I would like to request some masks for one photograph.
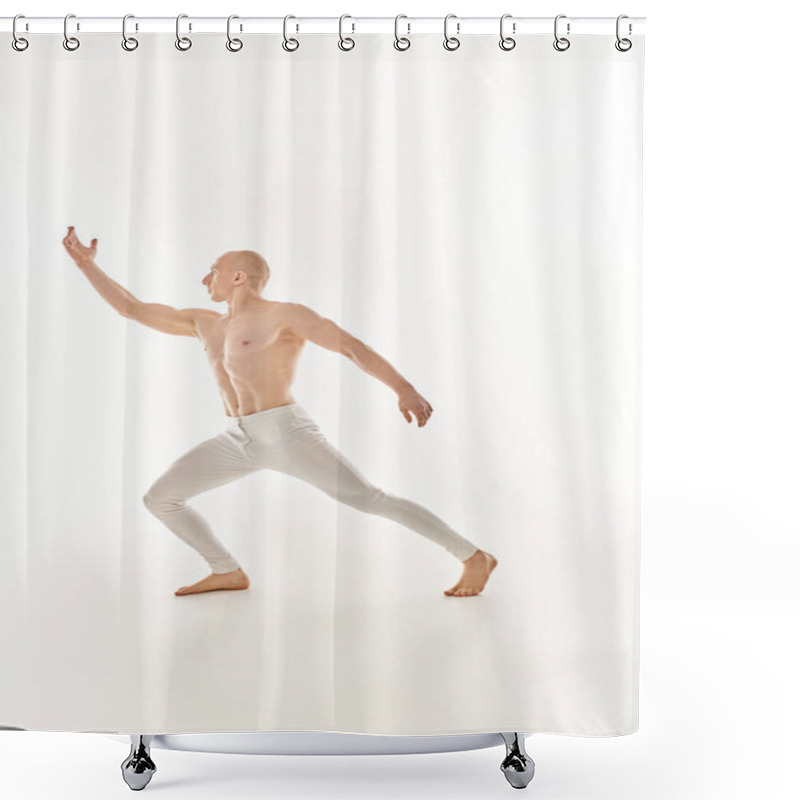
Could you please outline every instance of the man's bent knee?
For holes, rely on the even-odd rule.
[[[178,510],[185,506],[184,500],[171,496],[160,490],[154,485],[147,491],[143,497],[144,504],[151,512],[155,514]]]
[[[144,504],[150,511],[154,513],[160,510],[160,496],[154,492],[151,487],[144,495],[142,499]]]

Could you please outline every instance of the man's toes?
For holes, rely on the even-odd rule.
[[[444,590],[444,594],[450,596],[474,596],[480,594],[481,588],[473,586],[464,586],[456,585],[450,589]]]

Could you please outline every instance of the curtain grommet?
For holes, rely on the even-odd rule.
[[[293,37],[289,38],[287,35],[287,25],[289,19],[296,19],[295,15],[285,15],[283,23],[283,39],[282,46],[285,51],[289,52],[293,52],[298,49],[300,44],[298,39]],[[299,25],[296,24],[296,31],[299,31]]]
[[[177,49],[183,52],[191,48],[193,43],[191,38],[187,36],[182,36],[180,32],[180,19],[188,17],[188,14],[182,13],[177,16],[176,21],[176,38],[175,45]],[[191,33],[191,24],[190,22],[189,27]]]
[[[68,22],[69,18],[74,18],[77,16],[73,13],[68,13],[64,19],[64,33],[63,48],[69,51],[75,51],[80,45],[80,41],[77,37],[69,36],[68,31]]]
[[[407,15],[404,14],[396,15],[394,29],[395,37],[393,45],[399,51],[405,51],[409,49],[411,45],[411,40],[407,37],[399,37],[399,20],[403,18],[407,19]],[[407,33],[410,34],[410,23],[406,22],[408,30]]]
[[[500,20],[500,37],[499,46],[502,50],[507,51],[513,50],[516,45],[516,40],[509,36],[504,36],[504,22],[506,18],[511,18],[512,14],[503,14]],[[515,23],[512,23],[512,32],[516,34]]]
[[[234,19],[239,19],[239,16],[234,14],[229,16],[227,20],[227,24],[226,33],[227,37],[226,44],[226,48],[231,52],[238,52],[243,48],[243,44],[242,40],[231,36],[231,21]]]
[[[461,43],[457,36],[448,36],[448,20],[452,18],[456,18],[457,14],[448,14],[444,20],[444,36],[443,47],[449,51],[454,51],[458,49]],[[457,21],[456,29],[457,33],[460,33],[460,23]]]
[[[571,44],[570,40],[565,37],[558,36],[558,20],[562,18],[567,18],[566,14],[560,14],[555,17],[554,24],[554,32],[555,40],[553,43],[554,48],[560,52],[568,50]],[[567,36],[570,32],[570,23],[567,21]]]
[[[632,43],[630,39],[620,37],[620,23],[622,19],[629,19],[628,15],[621,15],[617,17],[616,24],[616,35],[615,48],[621,52],[628,52],[632,47]],[[632,32],[632,27],[631,23],[628,23],[628,30],[629,36]]]
[[[352,16],[348,14],[343,14],[339,20],[339,36],[338,47],[343,51],[351,51],[355,46],[355,41],[352,37],[343,37],[343,22],[346,17],[352,19]],[[351,22],[353,34],[355,31],[355,24]]]
[[[17,20],[21,18],[26,18],[21,13],[14,16],[12,24],[12,41],[11,43],[14,50],[18,52],[23,52],[28,48],[29,42],[26,38],[18,36],[17,31]]]
[[[129,52],[136,50],[138,48],[139,44],[138,40],[134,37],[128,37],[126,29],[127,20],[135,16],[132,14],[127,14],[123,17],[122,28],[122,40],[121,45],[123,49]],[[136,26],[136,30],[138,30],[138,23]]]

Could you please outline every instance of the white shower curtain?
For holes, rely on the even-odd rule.
[[[440,34],[417,34],[402,53],[388,34],[360,34],[349,53],[337,47],[338,33],[301,36],[295,53],[282,49],[280,35],[244,36],[240,52],[228,51],[224,34],[197,36],[187,52],[176,50],[174,33],[139,33],[139,47],[127,53],[116,34],[86,33],[71,53],[57,34],[36,36],[21,53],[2,35],[1,466],[2,645],[0,712],[2,725],[35,730],[142,733],[308,730],[404,735],[515,731],[601,736],[628,734],[638,727],[642,91],[644,37],[620,53],[611,34],[572,36],[569,50],[558,52],[550,35],[519,36],[514,50],[502,51],[496,35],[464,35],[458,50],[446,51]],[[301,460],[322,440],[363,478],[358,502],[345,486],[353,474],[326,460],[321,479],[339,499],[304,478],[266,466],[185,500],[250,579],[249,588],[174,594],[211,574],[210,562],[160,518],[145,494],[179,458],[206,440],[246,443],[253,430],[235,420],[264,409],[226,373],[251,358],[252,380],[274,394],[289,349],[306,337],[289,392],[302,416],[263,416],[257,436],[280,438],[315,430],[292,457]],[[331,319],[339,341],[363,343],[360,360],[313,340],[320,332],[284,315],[285,328],[251,319],[259,354],[246,356],[234,330],[212,364],[210,325],[226,326],[228,309],[202,282],[224,254],[252,250],[270,265],[262,306]],[[113,307],[116,290],[140,302],[190,310],[207,328],[173,336]],[[451,596],[470,552],[488,553],[498,561],[479,595]],[[93,263],[119,287],[104,297],[64,244],[70,225],[84,246],[97,239]],[[410,387],[417,412],[404,414],[397,386]],[[400,502],[374,502],[374,486]]]

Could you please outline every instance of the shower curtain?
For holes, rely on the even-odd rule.
[[[575,35],[562,53],[545,34],[521,36],[505,51],[495,35],[466,35],[449,51],[438,33],[413,34],[407,50],[394,48],[391,34],[358,34],[350,51],[338,46],[338,33],[301,35],[295,51],[283,48],[280,35],[239,35],[243,46],[229,50],[224,33],[196,36],[188,50],[176,49],[174,33],[139,33],[136,49],[122,48],[119,34],[85,33],[71,52],[58,34],[34,36],[24,52],[2,34],[1,467],[2,643],[0,721],[4,727],[129,734],[313,730],[402,735],[519,731],[601,737],[632,733],[638,727],[642,140],[643,36],[626,53],[616,48],[610,34]]]

